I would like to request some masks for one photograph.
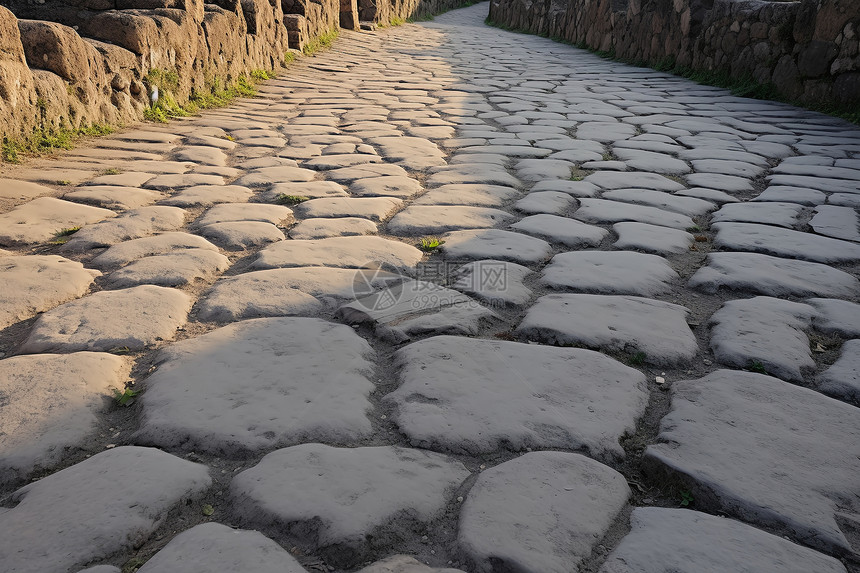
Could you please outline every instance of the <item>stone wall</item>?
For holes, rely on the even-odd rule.
[[[828,104],[850,109],[860,105],[860,51],[857,44],[860,31],[860,0],[809,0],[789,1],[733,0],[490,0],[490,20],[499,25],[586,45],[590,48],[614,52],[617,57],[654,63],[671,59],[681,66],[727,74],[736,79],[752,78],[763,84],[771,84],[786,98],[812,105]]]
[[[77,128],[92,124],[122,124],[140,120],[149,103],[155,75],[170,73],[172,96],[181,104],[195,91],[208,92],[216,85],[226,86],[254,70],[278,70],[290,50],[302,50],[308,43],[340,27],[358,30],[360,18],[358,0],[207,0],[95,0],[0,0],[0,137],[14,139],[28,137],[36,129]],[[376,0],[378,16],[407,18],[426,11],[433,11],[462,4],[465,0]]]

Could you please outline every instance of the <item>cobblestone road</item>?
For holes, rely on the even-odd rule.
[[[648,69],[613,63],[572,47],[485,26],[486,3],[420,24],[342,36],[331,51],[295,63],[283,77],[263,84],[259,97],[164,126],[146,125],[5,173],[0,184],[0,351],[0,569],[4,572],[400,572],[860,572],[860,264],[860,129],[839,120],[777,103],[749,100]],[[120,405],[111,392],[133,382]]]

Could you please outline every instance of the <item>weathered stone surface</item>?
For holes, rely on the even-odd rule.
[[[184,225],[186,212],[178,207],[158,206],[151,206],[132,210],[116,218],[85,227],[76,233],[63,245],[62,249],[68,251],[83,251],[98,247],[113,245],[128,240],[143,237],[161,231],[173,231]]]
[[[331,237],[348,236],[373,235],[377,233],[377,224],[367,219],[355,217],[342,217],[340,218],[313,218],[300,221],[290,229],[289,236],[293,239],[319,239]]]
[[[179,189],[196,186],[220,186],[224,184],[224,178],[220,176],[207,174],[182,173],[180,174],[169,174],[159,175],[147,181],[144,185],[146,188],[166,191]],[[236,182],[239,186],[245,184]]]
[[[0,328],[4,328],[16,322],[23,320],[67,301],[85,295],[95,278],[101,275],[99,271],[87,269],[80,263],[54,255],[30,255],[26,256],[7,256],[0,259],[0,278],[4,287],[0,293]]]
[[[733,203],[724,205],[712,215],[711,221],[716,223],[721,222],[736,222],[759,223],[791,228],[798,222],[798,217],[803,207],[795,203],[773,202],[762,202],[760,203]]]
[[[292,166],[278,166],[276,167],[267,167],[256,169],[241,177],[232,183],[236,185],[247,187],[266,187],[275,183],[300,182],[308,182],[313,181],[316,177],[316,172],[308,169],[304,169]]]
[[[448,184],[428,191],[423,195],[414,201],[414,205],[466,205],[488,207],[500,207],[513,198],[522,194],[516,189],[499,185],[473,184]]]
[[[48,468],[60,460],[66,448],[74,448],[96,429],[98,422],[97,414],[104,410],[112,388],[123,388],[131,366],[124,358],[108,354],[81,352],[63,355],[14,356],[0,361],[0,377],[3,381],[3,399],[0,412],[0,483],[25,478],[34,467]]]
[[[531,452],[482,472],[469,492],[461,511],[458,541],[462,550],[480,573],[495,571],[502,567],[526,573],[566,573],[579,566],[606,533],[630,496],[630,490],[624,477],[610,468],[581,455],[561,452]]]
[[[854,208],[829,205],[822,205],[815,208],[815,214],[810,221],[809,224],[816,233],[827,236],[856,242],[860,242],[860,217]]]
[[[129,187],[125,187],[106,185],[94,185],[92,186],[78,187],[75,191],[64,194],[62,199],[91,204],[110,209],[128,210],[149,205],[165,197],[162,193],[152,190]]]
[[[449,568],[432,568],[425,565],[413,558],[405,555],[395,555],[374,563],[358,571],[358,573],[464,573],[462,570]]]
[[[809,341],[803,331],[810,326],[815,309],[808,305],[767,297],[755,297],[750,299],[728,301],[711,317],[712,331],[710,344],[716,360],[726,365],[743,369],[756,365],[764,368],[766,372],[784,379],[797,382],[803,382],[802,370],[816,367],[811,355]]]
[[[850,274],[823,264],[787,259],[754,253],[717,253],[708,254],[707,265],[702,267],[689,279],[688,286],[710,293],[715,293],[723,287],[733,290],[753,292],[773,296],[819,296],[852,297],[860,288],[860,281]]]
[[[372,197],[377,196],[386,197],[408,198],[420,192],[422,188],[419,182],[411,177],[403,176],[382,176],[378,177],[372,177],[356,180],[350,186],[349,190],[352,195],[358,197]]]
[[[526,267],[514,263],[490,259],[468,263],[458,268],[453,275],[456,279],[450,287],[471,295],[492,305],[519,305],[527,303],[531,299],[532,291],[524,285],[523,280],[533,272]]]
[[[698,351],[698,345],[686,322],[688,311],[685,307],[660,301],[638,297],[579,294],[544,295],[529,309],[516,332],[522,336],[552,344],[567,345],[576,344],[604,350],[623,352],[644,352],[646,362],[657,364],[670,364],[692,359]],[[652,336],[659,331],[660,337]]]
[[[139,349],[160,340],[172,340],[177,328],[185,324],[192,302],[189,296],[175,289],[147,285],[116,291],[101,291],[81,299],[64,304],[41,315],[34,325],[29,336],[20,349],[24,353],[34,353],[51,351],[104,350],[126,347],[130,349]],[[117,321],[117,309],[122,309],[123,321]]]
[[[593,456],[608,459],[624,457],[619,438],[633,427],[648,401],[643,374],[590,350],[549,347],[510,342],[440,336],[412,344],[399,351],[396,356],[401,386],[384,400],[396,406],[395,421],[415,446],[458,452],[478,453],[491,452],[503,447],[519,450],[530,448],[583,448]]]
[[[319,444],[305,444],[276,451],[264,457],[258,465],[237,475],[231,484],[231,495],[235,502],[236,513],[242,522],[259,526],[303,525],[300,530],[307,542],[319,547],[337,546],[339,559],[351,563],[359,561],[367,543],[373,543],[380,528],[395,539],[405,528],[433,520],[442,513],[453,492],[470,474],[463,465],[444,456],[419,450],[395,447],[335,448]]]
[[[689,216],[680,214],[654,207],[600,199],[582,198],[580,202],[580,207],[573,216],[578,219],[590,223],[615,223],[625,221],[632,221],[678,229],[686,229],[694,226],[694,222]]]
[[[183,207],[201,206],[206,207],[221,203],[247,202],[254,193],[250,188],[237,185],[197,185],[183,189],[178,193],[167,199],[163,200],[161,204]]]
[[[608,190],[614,189],[637,188],[671,192],[683,189],[684,185],[658,174],[646,172],[622,172],[600,171],[590,175],[583,180]]]
[[[359,268],[374,267],[384,263],[400,269],[413,267],[423,256],[420,250],[410,245],[393,240],[369,236],[360,237],[336,237],[317,240],[294,240],[280,242],[265,248],[252,265],[259,269],[304,266],[330,266],[348,268]]]
[[[410,280],[358,299],[339,308],[336,315],[351,323],[369,323],[375,326],[378,335],[401,343],[414,336],[430,334],[449,334],[476,335],[484,324],[498,318],[496,314],[464,294],[430,282]]]
[[[116,217],[116,213],[106,209],[82,205],[50,197],[41,197],[15,208],[8,213],[0,214],[0,245],[8,246],[41,242],[49,240],[62,231],[97,222],[110,217]]]
[[[147,256],[167,254],[184,249],[206,249],[218,252],[218,248],[207,240],[201,237],[182,232],[169,232],[154,236],[135,239],[112,246],[94,259],[93,264],[102,268],[122,265]]]
[[[402,205],[402,200],[392,197],[374,197],[370,198],[322,198],[309,200],[299,204],[293,210],[302,217],[362,217],[374,221],[381,221],[389,216]]]
[[[552,251],[551,247],[546,241],[519,233],[495,229],[485,229],[483,230],[472,230],[456,231],[448,233],[443,237],[445,242],[441,248],[450,259],[460,260],[481,259],[496,259],[528,264],[541,261],[549,257]]]
[[[625,536],[600,569],[600,573],[654,573],[668,571],[680,573],[696,573],[704,571],[746,571],[765,573],[805,573],[811,571],[826,573],[845,573],[846,569],[839,561],[737,521],[683,509],[636,507],[631,516],[631,532]]]
[[[431,186],[439,186],[449,184],[459,184],[464,183],[497,185],[513,187],[521,187],[521,182],[509,174],[503,167],[479,163],[472,163],[468,164],[458,164],[435,168],[426,183]]]
[[[308,441],[351,441],[367,436],[372,428],[366,414],[371,407],[368,396],[375,386],[368,378],[372,372],[374,353],[369,345],[348,327],[312,318],[269,318],[244,321],[224,327],[193,339],[178,342],[161,351],[156,360],[159,369],[144,382],[146,390],[141,396],[143,415],[141,428],[137,435],[144,443],[231,455]]]
[[[276,225],[292,219],[292,210],[285,206],[248,203],[228,203],[215,206],[209,209],[196,221],[196,225],[203,226],[218,223],[228,222],[251,221],[267,222]]]
[[[0,558],[8,571],[38,571],[48,573],[63,573],[142,544],[156,528],[172,507],[203,492],[211,483],[206,467],[186,461],[155,449],[127,446],[108,450],[17,490],[11,497],[17,505],[0,513]]]
[[[838,399],[860,405],[860,340],[856,339],[847,341],[843,344],[840,357],[834,364],[819,376],[817,389],[823,393]]]
[[[613,246],[620,249],[634,249],[659,254],[670,254],[687,252],[694,240],[693,235],[682,230],[636,222],[621,222],[613,224],[613,230],[620,236]]]
[[[271,186],[268,192],[263,192],[263,197],[267,200],[274,201],[283,195],[297,197],[319,198],[334,197],[346,197],[347,194],[343,187],[333,181],[311,181],[309,182],[287,182],[277,183]]]
[[[183,249],[173,253],[142,258],[110,274],[108,280],[113,288],[125,288],[145,284],[164,286],[181,286],[192,283],[198,280],[208,278],[219,272],[226,270],[230,265],[229,260],[223,255],[215,251],[204,249]]]
[[[394,216],[388,223],[388,229],[392,234],[412,236],[432,234],[455,230],[493,227],[503,225],[513,220],[513,216],[506,212],[498,209],[483,207],[461,206],[443,206],[417,205],[408,207]]]
[[[207,225],[200,229],[200,234],[225,249],[232,250],[243,250],[247,248],[285,240],[283,232],[271,223],[259,221],[237,221],[235,222],[224,222]]]
[[[690,486],[698,507],[740,517],[750,523],[777,528],[792,539],[823,551],[839,553],[852,550],[836,520],[837,514],[854,521],[860,512],[860,458],[845,453],[854,451],[860,427],[860,412],[856,407],[834,400],[814,391],[759,374],[721,369],[701,379],[673,383],[672,411],[661,421],[660,443],[648,447],[645,456],[650,464],[681,475]],[[720,448],[710,447],[715,443],[721,444]]]
[[[813,323],[816,329],[826,333],[833,333],[848,337],[860,337],[860,304],[836,299],[813,298],[805,301],[817,309],[817,314],[813,318]],[[854,293],[858,292],[855,287]]]
[[[270,539],[255,531],[238,530],[216,523],[205,523],[187,530],[174,537],[168,544],[145,563],[138,571],[142,573],[158,573],[169,570],[173,573],[249,573],[305,573],[305,569],[286,550]]]
[[[624,251],[581,251],[557,254],[543,271],[540,283],[555,289],[571,289],[577,291],[604,294],[634,294],[644,296],[651,296],[667,290],[680,278],[663,258],[655,255]]]
[[[796,258],[825,263],[847,262],[860,260],[860,245],[850,242],[798,231],[791,230],[765,225],[741,223],[716,223],[712,226],[717,232],[714,242],[715,246],[731,250],[760,252],[785,257]]]
[[[678,196],[667,192],[639,189],[618,189],[604,192],[602,198],[610,200],[654,207],[678,213],[692,217],[706,214],[717,207],[714,203],[699,198]]]
[[[40,196],[53,195],[55,191],[48,187],[27,181],[4,178],[0,178],[0,198],[6,199],[17,200],[16,201],[33,199]]]

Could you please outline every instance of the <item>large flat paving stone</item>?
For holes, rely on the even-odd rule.
[[[375,235],[378,231],[377,224],[367,219],[356,217],[343,217],[341,218],[314,218],[301,220],[290,229],[289,236],[293,239],[318,239],[343,236]]]
[[[418,137],[381,137],[371,138],[370,142],[378,147],[381,155],[390,161],[395,162],[409,169],[421,171],[437,166],[446,165],[444,154],[434,142]]]
[[[379,336],[397,342],[403,342],[414,336],[433,334],[447,334],[476,335],[484,325],[499,318],[497,314],[460,292],[426,281],[409,280],[368,295],[340,307],[337,312],[337,316],[352,324],[368,323],[374,326]]]
[[[679,475],[690,486],[697,505],[712,512],[718,511],[754,524],[776,529],[791,539],[826,552],[840,554],[853,550],[837,521],[837,514],[854,523],[860,513],[860,459],[854,454],[860,430],[860,409],[811,390],[756,373],[720,370],[700,379],[673,383],[672,410],[662,421],[657,444],[648,447],[645,454],[647,464]]]
[[[414,201],[413,205],[466,205],[484,207],[499,207],[522,194],[516,189],[499,185],[473,184],[448,184],[430,190]]]
[[[755,253],[725,253],[718,252],[708,254],[707,264],[699,269],[689,280],[688,285],[708,293],[715,293],[721,288],[739,291],[745,291],[778,297],[793,296],[853,297],[860,289],[860,281],[851,274],[823,264],[795,260]]]
[[[654,207],[690,216],[690,217],[703,215],[715,209],[716,205],[710,201],[697,198],[680,196],[665,192],[641,189],[618,189],[604,192],[601,197],[611,200]]]
[[[350,194],[356,197],[395,197],[405,199],[417,194],[422,190],[421,184],[416,180],[407,176],[380,176],[378,177],[371,177],[354,181],[349,188]]]
[[[317,172],[312,170],[295,167],[293,166],[286,165],[280,166],[262,167],[249,172],[232,183],[235,185],[246,187],[266,187],[276,183],[299,182],[309,182],[314,180],[317,176]]]
[[[50,240],[58,233],[68,229],[77,228],[109,218],[118,216],[115,212],[110,210],[66,201],[52,197],[40,197],[17,207],[6,213],[0,215],[0,245],[9,246],[42,242]]]
[[[294,212],[302,218],[359,217],[366,218],[372,221],[380,221],[386,218],[402,206],[402,200],[394,197],[379,197],[343,198],[338,197],[334,198],[325,198],[313,199],[301,203],[294,208]]]
[[[256,531],[234,529],[218,523],[205,523],[187,530],[174,537],[168,544],[145,563],[137,572],[142,573],[161,573],[167,571],[174,573],[303,573],[307,572],[289,553],[275,542]]]
[[[565,217],[549,214],[538,214],[528,216],[513,224],[510,228],[557,243],[576,248],[599,245],[609,233],[605,229]]]
[[[55,255],[38,255],[16,256],[0,257],[0,281],[4,285],[0,295],[0,329],[44,311],[85,294],[96,277],[102,274],[98,271],[83,268],[83,264]]]
[[[225,203],[214,206],[206,211],[196,222],[199,227],[217,223],[249,221],[267,222],[276,225],[292,219],[292,210],[285,206],[254,203]]]
[[[183,207],[206,207],[223,203],[239,203],[248,201],[254,193],[250,188],[238,185],[199,185],[186,188],[169,198],[162,201],[162,204]]]
[[[835,559],[737,521],[690,510],[649,507],[633,508],[631,519],[631,531],[625,536],[600,569],[600,573],[699,573],[707,571],[743,571],[751,573],[847,573],[844,565]]]
[[[69,240],[61,247],[63,251],[84,251],[98,247],[110,246],[125,241],[148,236],[161,231],[175,231],[185,224],[186,211],[177,207],[167,206],[149,206],[129,211],[116,218],[87,226],[73,234]]]
[[[8,573],[64,573],[77,570],[87,564],[142,545],[165,518],[169,510],[184,501],[196,497],[211,485],[207,467],[186,461],[155,449],[130,446],[123,446],[103,452],[70,467],[23,487],[12,494],[12,502],[19,502],[14,508],[0,511],[0,561]]]
[[[599,171],[586,177],[584,181],[588,182],[608,190],[616,189],[637,188],[671,192],[684,189],[685,186],[678,182],[655,173],[643,172],[625,172]]]
[[[161,340],[170,340],[174,337],[176,329],[185,324],[192,302],[188,295],[178,290],[156,286],[146,285],[115,291],[101,291],[80,299],[66,303],[41,315],[35,323],[29,336],[20,349],[24,353],[86,350],[105,351],[117,348],[140,349]]]
[[[237,221],[235,222],[224,222],[207,225],[200,229],[200,234],[225,249],[236,251],[285,240],[284,233],[272,223],[259,221]]]
[[[154,203],[160,199],[164,198],[164,194],[153,190],[129,187],[106,185],[94,185],[90,186],[78,187],[75,191],[64,194],[62,199],[91,204],[104,208],[126,210],[145,206]]]
[[[466,573],[459,569],[443,568],[432,568],[407,555],[395,555],[378,561],[358,571],[358,573]]]
[[[723,222],[714,224],[713,229],[717,232],[713,245],[727,250],[759,252],[783,257],[794,258],[825,263],[836,263],[860,260],[860,245],[852,242],[767,225]]]
[[[470,474],[461,463],[442,455],[414,449],[387,446],[377,447],[339,448],[310,443],[279,450],[265,456],[256,466],[237,475],[230,486],[236,515],[242,523],[257,527],[282,529],[290,526],[310,544],[324,549],[331,547],[337,560],[345,567],[359,563],[369,544],[385,544],[411,530],[440,516],[456,489]]]
[[[352,441],[367,436],[372,428],[366,413],[371,407],[367,397],[375,386],[368,378],[372,374],[374,353],[369,345],[349,327],[313,318],[266,318],[239,322],[198,337],[176,343],[161,351],[155,361],[159,368],[145,382],[145,391],[141,396],[143,411],[141,428],[137,435],[144,443],[231,455],[309,441]]]
[[[520,233],[496,229],[480,229],[478,230],[466,230],[449,232],[443,236],[444,242],[441,248],[449,260],[496,259],[526,264],[537,263],[550,257],[553,248],[546,241]]]
[[[816,233],[827,236],[856,242],[860,242],[860,216],[854,208],[841,206],[823,205],[816,208],[815,213],[809,223]]]
[[[449,184],[460,184],[464,183],[498,185],[512,187],[520,187],[522,183],[507,172],[503,166],[481,163],[464,163],[435,168],[426,183],[431,186],[439,186]]]
[[[835,333],[847,337],[860,338],[860,304],[836,299],[813,298],[805,301],[817,310],[817,314],[813,318],[813,323],[816,329],[825,333],[831,334]]]
[[[608,531],[630,496],[630,490],[624,477],[614,470],[582,455],[562,452],[531,452],[482,472],[469,492],[461,510],[458,542],[462,551],[478,572],[487,573],[504,570],[526,573],[567,573],[578,568]]]
[[[860,405],[860,339],[847,340],[843,345],[839,359],[819,376],[817,389],[826,395],[858,405]]]
[[[642,297],[584,294],[543,295],[530,309],[515,332],[530,339],[560,345],[579,345],[602,350],[620,352],[644,352],[646,361],[655,364],[670,364],[691,360],[696,354],[699,348],[686,320],[689,310],[682,306]]]
[[[575,218],[588,223],[614,223],[629,221],[644,223],[678,229],[686,229],[696,225],[689,216],[646,205],[641,205],[601,199],[581,198],[579,209],[574,213]]]
[[[230,266],[229,259],[216,251],[205,249],[183,249],[173,253],[142,258],[110,274],[108,280],[113,288],[124,288],[146,284],[162,286],[181,286],[194,283],[196,281],[210,278],[216,274],[225,270]]]
[[[755,297],[753,298],[728,301],[709,319],[712,326],[710,345],[718,362],[741,369],[760,365],[769,373],[777,377],[801,383],[804,378],[802,370],[809,370],[815,367],[811,354],[809,341],[803,330],[810,328],[812,319],[816,312],[813,306],[769,297]]]
[[[565,289],[602,294],[632,294],[644,296],[651,296],[667,290],[681,279],[665,259],[656,255],[625,251],[579,251],[557,254],[542,272],[540,283],[554,289]]]
[[[204,249],[218,252],[218,248],[202,237],[182,232],[168,232],[154,236],[135,239],[112,246],[93,259],[92,263],[101,268],[120,266],[148,256],[167,254],[186,249]]]
[[[523,284],[524,279],[533,272],[526,267],[510,262],[488,259],[468,263],[456,269],[453,274],[455,281],[451,284],[452,288],[468,294],[493,306],[518,305],[524,304],[531,300],[532,291]]]
[[[309,182],[287,182],[277,183],[271,186],[268,191],[261,192],[261,194],[265,201],[277,201],[285,196],[296,197],[321,198],[338,197],[346,197],[347,193],[343,187],[333,181],[311,181]]]
[[[121,357],[101,353],[81,352],[62,355],[46,355],[16,356],[0,360],[0,377],[3,381],[2,400],[0,410],[0,484],[25,477],[36,467],[48,468],[60,460],[66,449],[75,447],[97,428],[98,421],[97,415],[105,409],[107,399],[111,397],[111,388],[122,388],[125,384],[131,365]]]
[[[530,448],[556,448],[585,449],[590,455],[605,459],[621,458],[625,455],[618,441],[625,432],[632,431],[648,400],[644,375],[606,356],[587,350],[445,336],[440,336],[414,343],[398,351],[396,358],[401,386],[383,399],[397,408],[394,419],[413,445],[460,453],[488,453],[503,447],[519,450]]]
[[[5,178],[0,178],[0,198],[14,200],[18,201],[34,199],[40,196],[53,195],[55,191],[48,187],[27,181]]]
[[[411,236],[440,233],[455,230],[482,228],[488,228],[506,224],[515,218],[510,214],[495,208],[464,206],[443,206],[418,205],[408,207],[394,216],[388,223],[388,229],[392,234]]]
[[[384,238],[371,236],[348,237],[335,237],[316,240],[297,240],[283,241],[269,246],[262,250],[252,266],[258,269],[307,266],[327,266],[347,268],[365,268],[376,267],[383,264],[399,269],[411,268],[423,257],[423,253],[412,245]]]
[[[724,204],[717,212],[713,213],[711,221],[715,223],[724,222],[735,222],[756,223],[791,228],[796,225],[803,206],[795,203],[775,202],[746,202]]]
[[[694,240],[693,235],[682,230],[636,222],[621,222],[613,224],[613,231],[618,234],[618,240],[613,244],[618,249],[634,249],[657,254],[675,254],[687,252]]]

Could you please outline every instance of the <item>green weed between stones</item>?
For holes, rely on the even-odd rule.
[[[127,388],[121,392],[120,390],[114,389],[114,397],[117,403],[121,406],[130,406],[134,402],[134,398],[138,395],[138,392],[131,389],[131,388]]]
[[[436,250],[445,242],[436,237],[426,237],[421,239],[420,243],[416,246],[421,250],[428,253],[434,252]]]
[[[52,129],[35,129],[29,137],[17,139],[4,137],[0,146],[0,157],[4,162],[13,163],[20,163],[25,156],[37,155],[50,152],[57,149],[71,149],[78,140],[82,138],[106,135],[111,133],[115,130],[110,126],[102,124],[93,124],[74,129],[70,128]]]
[[[149,108],[144,111],[144,118],[150,121],[165,123],[171,118],[189,116],[203,109],[226,106],[239,97],[252,97],[256,95],[255,83],[275,77],[274,72],[263,70],[254,70],[250,73],[250,77],[240,76],[236,82],[229,86],[222,86],[220,80],[213,78],[206,81],[204,90],[193,90],[188,102],[182,106],[174,99],[173,92],[178,84],[172,81],[174,76],[163,72],[151,73],[147,77],[147,81],[151,77],[153,82],[149,84],[151,90],[153,86],[158,87],[159,99]]]
[[[860,110],[846,106],[836,106],[828,104],[807,104],[781,95],[772,83],[760,83],[750,76],[734,77],[724,70],[698,70],[677,64],[675,58],[671,56],[657,60],[647,60],[617,56],[613,48],[605,51],[592,48],[583,41],[573,42],[562,37],[543,34],[534,34],[556,42],[571,45],[577,48],[589,51],[600,57],[639,67],[646,67],[686,78],[698,83],[728,89],[733,95],[757,99],[777,101],[835,116],[860,125]],[[496,23],[487,17],[484,22],[490,26],[516,33],[532,34],[526,30]]]
[[[636,366],[642,366],[646,362],[647,356],[645,352],[639,351],[630,356],[628,360],[629,364]]]
[[[293,206],[306,201],[310,199],[309,197],[293,195],[284,194],[280,194],[274,199],[274,203],[281,205],[289,206]]]
[[[61,245],[66,243],[70,238],[74,234],[79,231],[81,227],[77,226],[78,227],[73,227],[64,229],[56,233],[54,239],[49,243],[55,245]]]
[[[330,48],[338,36],[338,28],[325,33],[313,40],[301,50],[307,56],[311,56],[323,49]]]
[[[748,371],[761,374],[767,374],[765,367],[761,361],[755,360],[750,360],[747,367]]]
[[[680,500],[679,505],[682,507],[687,507],[691,505],[694,501],[693,494],[689,491],[685,490],[680,492]]]

